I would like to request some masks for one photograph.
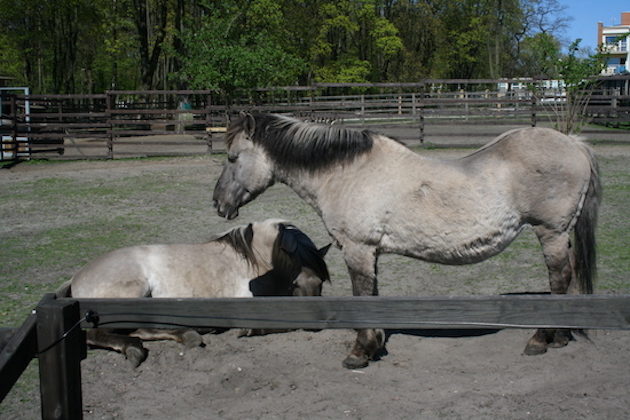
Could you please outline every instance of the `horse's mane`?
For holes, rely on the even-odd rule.
[[[248,229],[251,229],[251,225],[247,226],[243,226],[234,228],[216,237],[213,241],[230,246],[250,264],[256,267],[258,264],[256,257],[252,248],[252,235],[248,233]]]
[[[278,234],[274,241],[272,251],[272,270],[250,281],[250,289],[255,296],[272,295],[284,295],[291,289],[292,283],[304,267],[308,267],[323,281],[330,281],[328,269],[323,257],[309,237],[293,225],[278,222]],[[253,231],[251,225],[244,227],[237,227],[217,237],[214,241],[230,246],[250,264],[254,266],[258,265],[252,246]]]
[[[293,225],[284,223],[278,223],[278,232],[272,248],[272,265],[274,274],[288,281],[292,281],[302,269],[302,267],[309,267],[320,278],[324,281],[329,280],[329,273],[324,258],[319,252],[316,246],[306,234]],[[247,261],[255,267],[258,263],[252,245],[253,232],[251,224],[247,226],[235,227],[212,240],[230,246]]]
[[[253,117],[255,124],[251,138],[254,143],[260,144],[275,162],[285,167],[294,168],[304,168],[312,170],[320,169],[332,164],[351,161],[356,157],[371,150],[373,143],[373,134],[367,130],[359,130],[331,125],[309,123],[290,117],[273,114],[253,114],[241,116],[232,122],[228,128],[226,135],[226,143],[229,148],[236,134],[247,129],[247,119]]]

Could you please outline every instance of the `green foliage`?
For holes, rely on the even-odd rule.
[[[562,109],[557,110],[556,115],[556,126],[558,130],[567,134],[579,133],[584,125],[588,122],[585,111],[590,99],[592,92],[592,88],[595,81],[594,76],[598,75],[604,67],[604,56],[599,52],[592,54],[582,54],[579,45],[582,40],[578,39],[569,46],[568,54],[563,57],[559,60],[558,69],[559,77],[563,79],[565,83],[566,95],[566,102]]]
[[[294,84],[305,65],[302,60],[283,48],[281,42],[280,30],[282,23],[282,14],[277,4],[269,0],[257,0],[250,3],[249,8],[216,8],[213,14],[205,17],[196,31],[184,34],[182,38],[185,51],[179,58],[183,64],[178,77],[190,87],[196,89],[219,89],[229,97],[237,90],[276,85]]]
[[[23,64],[18,50],[15,46],[12,38],[5,33],[0,33],[0,76],[12,77],[16,79],[15,85],[24,85],[25,83],[23,68]]]
[[[322,67],[317,70],[315,79],[317,82],[330,83],[361,83],[368,82],[368,76],[370,72],[370,66],[369,62],[350,57],[342,60],[332,62]]]
[[[559,41],[554,37],[547,33],[539,33],[524,39],[522,47],[521,62],[523,69],[530,75],[535,77],[558,78],[558,64],[561,56],[560,45]]]
[[[559,60],[559,74],[565,82],[566,86],[569,91],[575,91],[589,87],[593,83],[591,77],[599,74],[604,66],[604,58],[601,52],[584,56],[580,54],[581,52],[580,47],[581,39],[577,39],[569,46],[567,54]]]
[[[273,85],[306,84],[316,81],[345,82],[413,81],[425,77],[483,78],[556,75],[559,53],[557,36],[566,19],[558,0],[435,0],[419,2],[412,0],[385,1],[381,0],[198,0],[191,2],[176,0],[68,0],[49,1],[30,0],[0,0],[0,75],[17,77],[17,83],[31,87],[34,93],[101,92],[107,89],[174,88],[220,89],[229,97],[239,90]]]

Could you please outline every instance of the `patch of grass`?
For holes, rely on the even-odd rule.
[[[20,405],[24,405],[32,407],[40,407],[39,386],[39,369],[38,360],[34,358],[15,384],[0,406],[0,418],[5,419],[21,419],[26,418],[24,413],[19,410]]]
[[[3,237],[2,252],[0,256],[0,265],[2,269],[0,280],[0,311],[3,325],[18,325],[34,305],[40,300],[44,293],[53,292],[63,281],[67,279],[81,266],[96,256],[111,250],[137,242],[145,228],[141,224],[129,223],[121,219],[105,220],[93,220],[89,223],[80,223],[33,232],[27,236],[18,233]]]

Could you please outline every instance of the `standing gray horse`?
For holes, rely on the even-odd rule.
[[[196,244],[149,245],[124,248],[113,251],[98,258],[84,267],[57,291],[57,295],[79,298],[193,297],[308,296],[320,296],[323,282],[329,280],[329,274],[324,258],[329,246],[318,250],[308,236],[294,226],[279,220],[269,219],[233,229],[206,243]],[[148,355],[140,340],[175,340],[190,347],[202,344],[201,336],[194,330],[139,329],[123,335],[107,329],[93,329],[88,331],[87,340],[91,346],[111,349],[123,353],[134,366],[138,366]]]
[[[216,185],[213,198],[219,215],[234,219],[240,208],[277,181],[287,184],[321,216],[328,231],[342,251],[351,277],[354,295],[377,295],[377,257],[383,253],[395,253],[437,263],[457,265],[482,261],[503,251],[527,224],[532,226],[542,246],[552,293],[582,292],[592,293],[595,268],[595,229],[601,192],[597,164],[591,149],[581,142],[551,129],[527,128],[506,132],[482,148],[461,159],[444,161],[426,158],[411,151],[401,143],[378,134],[333,126],[314,125],[279,115],[242,115],[227,130],[228,160]],[[364,367],[383,344],[383,331],[360,329],[354,347],[343,365],[349,368]],[[525,354],[543,354],[549,346],[562,346],[568,343],[571,333],[561,330],[538,330],[526,345]]]

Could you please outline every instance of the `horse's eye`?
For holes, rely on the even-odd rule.
[[[238,157],[238,155],[228,155],[228,161],[231,163],[237,162],[236,161]]]

